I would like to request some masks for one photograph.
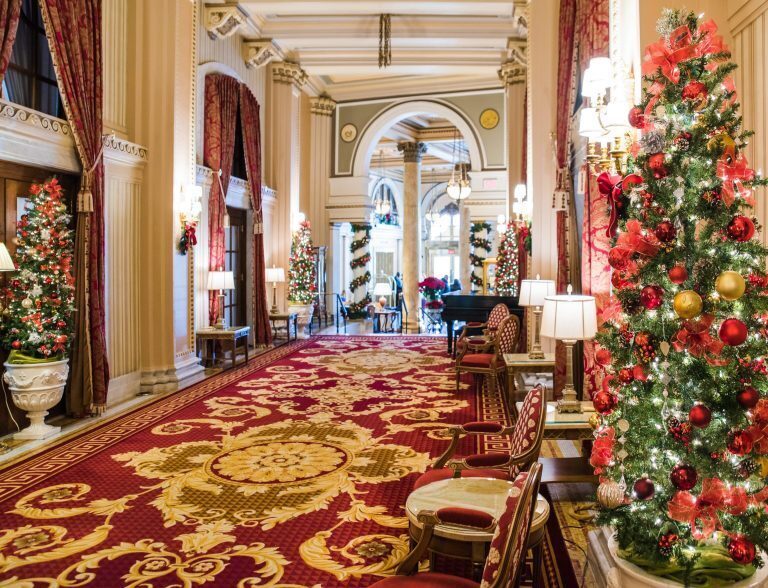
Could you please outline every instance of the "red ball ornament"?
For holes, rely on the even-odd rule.
[[[649,479],[646,476],[635,481],[633,488],[636,495],[639,499],[643,500],[647,500],[653,497],[655,490],[655,486],[653,482]]]
[[[642,129],[645,125],[645,115],[643,109],[635,105],[629,112],[628,119],[629,123],[633,128]]]
[[[660,179],[666,177],[668,173],[665,164],[665,157],[664,153],[656,153],[648,156],[648,167],[656,179]]]
[[[754,387],[748,386],[737,393],[737,400],[740,406],[745,409],[749,409],[753,408],[758,404],[760,397],[759,393]]]
[[[706,428],[710,423],[712,419],[712,414],[710,409],[706,406],[702,404],[695,404],[689,412],[689,420],[692,425],[699,428]]]
[[[663,297],[664,291],[660,286],[654,285],[645,286],[641,291],[640,296],[640,303],[648,310],[653,310],[659,307],[663,302]]]
[[[736,215],[730,222],[727,228],[727,234],[732,239],[739,242],[745,242],[750,240],[754,236],[755,228],[753,221],[748,217],[741,215]]]
[[[682,98],[685,100],[700,100],[707,97],[707,89],[705,84],[699,81],[694,80],[687,83],[682,91]]]
[[[620,271],[626,269],[629,264],[632,252],[628,249],[621,247],[613,247],[609,252],[608,257],[608,261],[612,268]]]
[[[621,383],[626,384],[633,382],[635,378],[634,376],[634,372],[633,368],[628,368],[624,367],[626,368],[621,368],[618,372],[618,378]]]
[[[633,173],[628,175],[623,178],[622,183],[622,190],[624,194],[630,193],[632,189],[642,184],[643,180],[642,176]]]
[[[732,431],[728,434],[727,441],[727,445],[728,451],[736,455],[742,456],[750,453],[753,447],[753,440],[750,434],[742,430],[738,430],[736,431]]]
[[[609,392],[601,391],[593,397],[593,404],[597,412],[603,415],[611,414],[618,402],[618,398]]]
[[[688,278],[688,273],[685,267],[679,265],[675,266],[668,271],[669,280],[678,285],[683,284]]]
[[[748,565],[752,563],[756,556],[756,550],[755,545],[744,536],[741,534],[730,539],[728,546],[729,553],[734,561],[743,565]]]
[[[663,243],[670,243],[676,239],[677,230],[673,223],[666,220],[659,223],[656,228],[654,232],[659,241]]]
[[[734,318],[729,318],[722,322],[719,331],[719,336],[722,341],[728,345],[732,346],[736,346],[740,345],[746,341],[748,334],[747,326],[741,320]]]
[[[21,347],[21,342],[18,340],[14,340],[11,344],[12,348],[15,349],[20,349]]]
[[[672,469],[670,476],[670,480],[675,487],[680,490],[691,490],[696,484],[698,477],[696,470],[693,466],[686,464],[677,464]]]
[[[598,365],[605,366],[610,365],[611,361],[611,355],[610,351],[604,348],[598,348],[595,354],[595,359]]]

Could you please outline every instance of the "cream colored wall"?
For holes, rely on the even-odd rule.
[[[639,0],[640,29],[640,41],[642,51],[649,44],[655,42],[659,36],[655,29],[657,21],[661,15],[664,8],[687,9],[697,14],[704,13],[704,20],[713,19],[719,27],[719,33],[723,36],[726,43],[731,47],[733,39],[728,26],[728,11],[726,2],[722,0]]]
[[[755,136],[751,139],[746,155],[751,166],[763,174],[768,174],[768,0],[729,0],[727,4],[730,26],[733,39],[731,46],[734,61],[739,65],[734,77],[744,120],[744,128],[755,131]],[[763,227],[768,226],[768,207],[766,203],[766,189],[762,189],[757,198],[756,214]],[[764,243],[768,243],[768,232],[764,227],[761,237]]]

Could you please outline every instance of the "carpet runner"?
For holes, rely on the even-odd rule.
[[[142,407],[71,438],[61,440],[43,452],[0,470],[0,586],[219,586],[295,588],[364,587],[389,574],[408,550],[407,527],[403,506],[416,478],[446,446],[442,433],[447,425],[480,419],[505,421],[508,416],[500,395],[474,394],[465,383],[456,394],[451,360],[444,355],[442,339],[419,337],[323,337],[285,346],[259,356],[249,364]],[[507,439],[489,439],[478,449],[465,440],[462,451],[507,448]],[[566,585],[548,571],[547,586]],[[549,562],[558,556],[549,544]]]

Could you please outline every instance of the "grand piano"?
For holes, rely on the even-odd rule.
[[[454,321],[475,322],[485,322],[491,310],[496,304],[505,303],[508,307],[511,313],[517,315],[522,324],[524,317],[524,309],[518,305],[518,297],[508,296],[494,296],[474,294],[467,294],[459,291],[442,294],[444,305],[441,318],[447,325],[448,354],[452,356],[454,340]]]

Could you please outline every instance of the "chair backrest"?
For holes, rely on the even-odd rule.
[[[511,314],[506,304],[500,303],[493,307],[489,314],[487,322],[487,328],[490,330],[497,330],[500,326],[503,320]]]
[[[521,572],[527,551],[527,543],[537,499],[542,466],[536,462],[528,472],[523,472],[514,479],[513,487],[507,500],[504,514],[499,518],[483,572],[482,585],[491,588],[511,588],[516,586],[516,581]]]
[[[527,393],[520,410],[512,433],[510,454],[514,456],[530,452],[530,458],[525,463],[512,465],[510,470],[509,479],[513,479],[521,469],[526,469],[527,465],[537,460],[544,435],[544,427],[546,419],[546,388],[540,384],[534,387]]]
[[[501,323],[496,332],[496,350],[498,355],[509,354],[513,353],[517,350],[520,333],[520,323],[517,315],[508,315]]]

